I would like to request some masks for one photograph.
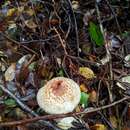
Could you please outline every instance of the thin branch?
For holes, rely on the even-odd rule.
[[[117,26],[118,29],[121,37],[122,34],[121,27],[120,26],[116,15],[114,11],[112,6],[110,4],[108,0],[105,0],[111,11],[115,19]]]
[[[12,98],[17,102],[15,103],[18,103],[20,107],[24,110],[26,110],[27,113],[28,111],[31,115],[35,116],[39,116],[37,114],[26,105],[20,101],[17,97],[6,88],[1,84],[3,83],[0,83],[0,88]]]
[[[67,0],[71,9],[73,18],[74,20],[75,32],[76,36],[77,50],[77,55],[79,58],[79,41],[78,30],[76,18],[73,10],[71,1],[69,0]]]
[[[67,55],[68,54],[66,50],[66,45],[64,39],[63,41],[59,33],[55,27],[53,28],[54,30],[57,34],[61,43],[62,48],[63,47],[65,55]]]
[[[100,107],[88,110],[88,111],[81,112],[71,113],[66,114],[52,115],[48,115],[36,117],[30,119],[26,119],[22,120],[9,122],[1,123],[0,126],[13,126],[25,124],[33,122],[40,120],[44,120],[47,119],[49,120],[61,118],[73,116],[74,117],[80,115],[84,115],[92,113],[106,109],[116,105],[125,101],[129,99],[130,99],[130,96],[126,96],[128,97],[125,97],[108,105],[107,105]]]
[[[20,46],[27,50],[28,51],[34,54],[38,55],[35,51],[31,49],[26,46],[22,45],[20,42],[16,41],[13,39],[12,39],[8,36],[0,31],[0,34],[10,41],[16,44],[20,47]]]
[[[73,56],[69,55],[66,55],[69,57],[73,59],[78,60],[82,62],[96,66],[102,65],[100,63],[88,60],[84,59],[80,57]]]
[[[110,80],[113,80],[114,75],[113,77],[112,64],[112,57],[110,52],[108,48],[108,40],[106,38],[105,32],[103,26],[101,22],[101,17],[98,5],[98,1],[96,0],[96,1],[95,5],[98,17],[98,20],[100,24],[100,29],[102,33],[104,39],[105,47],[107,55],[109,58],[109,66],[110,76]],[[110,87],[110,89],[108,87],[108,90],[110,90],[109,93],[110,91],[110,100],[112,103],[113,99],[111,90],[113,87],[113,82],[111,82]],[[109,85],[107,86],[109,87]]]

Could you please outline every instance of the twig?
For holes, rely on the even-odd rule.
[[[111,11],[114,16],[114,17],[116,21],[117,26],[120,34],[121,37],[122,35],[122,33],[121,28],[118,21],[117,17],[113,9],[108,0],[105,0]]]
[[[48,115],[36,117],[30,119],[26,119],[22,120],[9,122],[1,123],[0,126],[13,126],[25,124],[33,122],[40,120],[45,120],[46,119],[50,120],[60,118],[68,117],[73,116],[74,117],[80,115],[84,115],[92,113],[106,109],[116,105],[125,101],[129,99],[130,99],[130,96],[126,96],[128,97],[125,97],[108,105],[107,105],[93,109],[91,109],[87,111],[82,112],[70,113],[66,114],[52,115]]]
[[[26,68],[31,64],[34,59],[35,59],[36,55],[34,54],[30,59],[27,64],[26,63],[24,67]]]
[[[45,39],[33,40],[28,41],[20,42],[22,44],[26,44],[33,43],[42,42],[43,45],[44,43],[45,42],[57,37],[57,35],[55,35],[50,37],[49,37]]]
[[[79,57],[79,42],[78,29],[75,15],[73,10],[71,1],[69,0],[67,0],[71,9],[73,18],[74,20],[75,32],[76,36],[77,50],[77,57]]]
[[[2,83],[0,83],[0,88],[11,97],[20,105],[20,107],[28,112],[32,115],[34,116],[38,116],[36,113],[27,106],[20,101],[17,97],[6,88],[4,87]]]
[[[20,46],[27,50],[28,51],[34,54],[38,55],[35,51],[31,49],[26,46],[22,45],[20,42],[16,41],[13,39],[12,39],[8,36],[0,31],[0,34],[6,38],[10,41],[16,44],[20,47]]]
[[[2,83],[0,83],[0,88],[12,98],[13,98],[20,107],[27,112],[32,115],[36,117],[37,118],[40,116],[32,110],[26,105],[22,102],[12,93],[6,88],[4,87]],[[52,124],[48,121],[43,121],[43,120],[39,122],[44,123],[44,125],[48,126],[55,129],[56,130],[61,130],[57,128]],[[1,126],[2,126],[1,122],[0,125]],[[3,126],[4,126],[4,125],[3,124]],[[8,126],[8,125],[7,124],[7,126]]]
[[[110,77],[111,82],[112,80],[113,80],[113,76],[112,65],[112,58],[110,52],[108,48],[108,44],[105,34],[102,23],[101,22],[101,18],[99,9],[98,5],[98,1],[96,0],[96,4],[95,4],[98,17],[98,20],[100,24],[100,28],[104,39],[106,52],[108,57],[109,57],[109,63]],[[113,88],[113,83],[112,81],[110,85],[111,88],[109,90],[111,91],[109,91],[111,96],[110,97],[110,101],[112,102],[113,101],[111,89]],[[109,85],[108,86],[109,88]]]
[[[88,60],[84,59],[80,57],[73,56],[69,55],[66,55],[69,57],[73,59],[78,60],[82,62],[90,64],[95,66],[99,66],[100,64],[100,63]]]
[[[55,32],[56,32],[58,36],[62,46],[64,50],[65,55],[67,55],[68,54],[66,50],[66,46],[65,41],[63,41],[59,33],[55,27],[53,28]]]

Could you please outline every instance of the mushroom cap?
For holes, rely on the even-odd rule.
[[[38,104],[46,113],[53,114],[65,114],[73,111],[78,104],[80,100],[80,96],[81,94],[79,86],[76,82],[71,79],[63,77],[56,77],[47,82],[47,84],[43,87],[39,89],[37,96],[37,100]]]

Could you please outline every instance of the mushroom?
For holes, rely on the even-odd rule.
[[[63,77],[56,77],[47,82],[47,84],[38,91],[37,98],[38,105],[47,113],[50,114],[65,114],[73,111],[79,103],[80,102],[80,98],[81,94],[79,86],[76,82],[71,79]],[[66,125],[67,123],[67,126],[64,126],[64,129],[71,127],[73,125],[71,124],[75,119],[73,117],[68,117],[67,118],[63,118],[59,120],[55,120],[58,121],[57,124],[62,124]],[[69,118],[70,118],[70,122],[69,119]],[[71,119],[73,118],[73,120]]]

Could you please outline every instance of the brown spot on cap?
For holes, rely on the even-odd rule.
[[[54,81],[53,85],[51,86],[52,90],[52,93],[57,96],[61,96],[65,94],[66,90],[66,86],[67,87],[65,83],[61,80],[59,81]]]

